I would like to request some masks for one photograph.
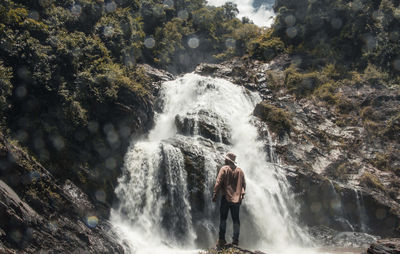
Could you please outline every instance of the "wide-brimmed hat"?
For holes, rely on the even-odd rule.
[[[230,152],[226,154],[225,159],[226,160],[227,160],[233,163],[234,164],[236,164],[235,158],[236,160],[236,155]]]

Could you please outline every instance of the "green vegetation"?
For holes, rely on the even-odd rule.
[[[291,118],[288,112],[282,109],[270,104],[266,100],[256,106],[254,111],[254,115],[260,118],[267,123],[271,131],[278,134],[278,135],[282,135],[286,133],[290,133],[292,127],[292,123]]]
[[[172,1],[150,0],[140,1],[136,0],[106,1],[101,0],[47,1],[4,0],[0,2],[0,120],[1,132],[8,133],[60,179],[69,179],[94,196],[94,190],[102,189],[107,193],[107,201],[111,201],[115,184],[123,158],[124,149],[128,146],[131,134],[142,131],[151,124],[153,116],[153,92],[150,86],[151,81],[138,64],[147,63],[177,73],[191,70],[202,61],[214,62],[248,54],[252,48],[252,40],[265,33],[247,19],[242,21],[236,18],[238,11],[235,4],[227,3],[220,7],[208,7],[205,0],[176,0]]]
[[[360,179],[360,184],[363,186],[368,187],[373,189],[382,191],[386,191],[386,189],[384,185],[381,182],[378,177],[369,172],[364,172]]]
[[[346,162],[342,162],[327,169],[330,176],[334,177],[334,179],[344,180],[348,179],[348,178],[350,174],[358,171],[359,165],[358,165],[355,163]]]

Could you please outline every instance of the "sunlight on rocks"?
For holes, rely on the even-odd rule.
[[[185,20],[188,19],[189,15],[189,13],[185,10],[180,10],[178,13],[178,17],[181,19]]]
[[[82,11],[82,7],[78,4],[76,4],[72,6],[70,10],[71,14],[75,16],[80,16],[80,15]]]
[[[85,220],[86,225],[90,228],[94,228],[98,225],[99,221],[99,220],[96,216],[92,215],[94,216],[88,216]]]
[[[289,38],[293,38],[296,37],[298,32],[296,28],[294,27],[290,27],[286,29],[286,33]]]
[[[188,45],[189,47],[194,49],[198,47],[199,45],[199,39],[197,37],[193,37],[188,40]]]
[[[106,12],[111,13],[109,12],[114,12],[116,10],[117,6],[115,2],[111,1],[112,2],[107,3],[105,7],[106,11]]]
[[[149,37],[145,39],[144,42],[145,47],[150,49],[154,47],[155,46],[155,42],[154,38],[150,37]]]

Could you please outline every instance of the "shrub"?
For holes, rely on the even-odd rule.
[[[250,48],[250,56],[254,58],[255,59],[266,61],[270,61],[271,60],[278,55],[283,53],[286,52],[285,46],[284,44],[279,37],[273,37],[272,34],[272,30],[269,30],[251,41]]]
[[[268,124],[270,130],[277,134],[281,136],[286,133],[290,133],[293,124],[291,118],[290,114],[286,111],[282,109],[268,103],[268,102],[264,101],[263,103],[257,104],[254,111],[254,115],[258,117]]]
[[[369,172],[364,172],[360,179],[360,185],[371,188],[375,190],[383,191],[387,191],[385,187],[379,179],[378,177]]]
[[[8,67],[5,67],[2,61],[0,59],[0,124],[2,124],[5,111],[8,107],[8,98],[12,93],[13,86],[10,81],[12,77],[12,68]]]
[[[285,83],[287,88],[289,92],[295,94],[296,97],[300,98],[305,97],[313,93],[316,88],[320,86],[321,82],[320,75],[318,72],[314,71],[306,73],[301,73],[292,67],[289,67],[285,72]]]
[[[382,133],[382,134],[390,139],[395,140],[398,142],[400,142],[400,113],[399,113],[388,120]]]

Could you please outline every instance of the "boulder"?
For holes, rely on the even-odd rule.
[[[366,253],[367,254],[400,254],[400,239],[398,238],[394,238],[392,239],[383,239],[371,245],[368,249]]]

